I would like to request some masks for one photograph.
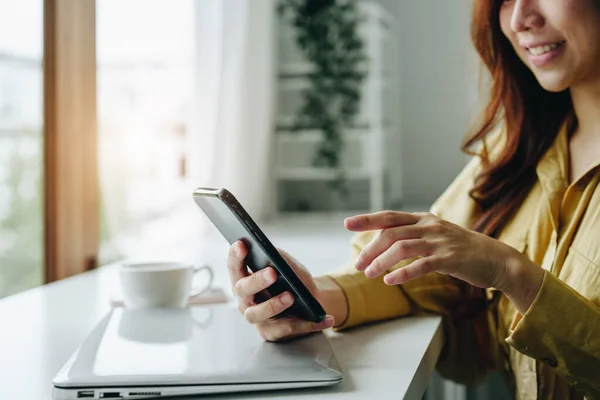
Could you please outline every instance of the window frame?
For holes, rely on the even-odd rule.
[[[99,198],[97,140],[96,77],[96,0],[44,0],[44,47],[43,54],[44,110],[43,129],[44,151],[44,244],[45,283],[51,282],[96,268],[99,242]]]

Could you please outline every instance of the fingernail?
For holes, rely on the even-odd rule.
[[[293,300],[293,298],[291,294],[287,293],[281,298],[282,304],[287,305],[288,305],[292,304]]]
[[[392,275],[386,275],[384,278],[384,282],[388,285],[394,285],[397,283],[397,279]]]
[[[235,245],[234,250],[235,254],[238,259],[241,259],[242,257],[242,253],[239,242],[238,244]]]
[[[262,277],[265,283],[269,284],[270,283],[274,282],[275,280],[270,272],[270,270],[267,270],[263,272]]]
[[[364,271],[366,277],[370,278],[373,271],[371,267],[372,266],[368,266]]]
[[[346,219],[346,224],[348,228],[353,228],[357,226],[358,224],[358,223],[357,219],[353,217],[350,217]]]
[[[334,326],[334,318],[331,316],[326,316],[326,317],[321,323],[322,328],[325,329],[330,328]]]
[[[355,262],[355,268],[360,271],[364,269],[365,267],[363,259],[364,259],[364,257],[362,251],[357,258]]]

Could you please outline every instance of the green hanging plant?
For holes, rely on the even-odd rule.
[[[313,68],[308,77],[309,87],[303,91],[303,103],[299,110],[292,130],[317,129],[322,132],[323,139],[318,148],[313,161],[313,166],[330,168],[338,171],[338,178],[332,182],[334,187],[342,192],[346,191],[345,182],[341,165],[341,154],[344,144],[343,131],[353,124],[360,108],[362,83],[366,75],[361,66],[366,60],[364,44],[358,32],[361,17],[355,0],[279,0],[279,13],[287,17],[289,12],[291,22],[295,30],[295,39],[305,58],[312,64]]]

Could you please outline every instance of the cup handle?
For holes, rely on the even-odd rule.
[[[197,288],[192,288],[190,295],[190,297],[195,297],[200,295],[211,289],[214,278],[214,274],[212,269],[209,265],[205,265],[201,266],[194,267],[192,282],[194,282],[196,276],[199,272],[206,271],[209,275],[209,280],[204,287]]]
[[[202,329],[209,327],[212,317],[212,309],[210,308],[203,308],[203,309],[207,315],[202,321],[196,319],[192,317],[192,320],[195,325]]]

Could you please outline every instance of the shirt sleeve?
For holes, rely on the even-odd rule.
[[[328,275],[342,288],[348,303],[348,314],[346,320],[336,325],[335,329],[339,330],[374,321],[378,321],[411,314],[412,308],[407,299],[403,294],[399,287],[386,285],[381,278],[373,279],[367,278],[364,273],[355,269],[353,263],[357,258],[363,248],[376,236],[377,232],[372,231],[356,234],[352,240],[352,261],[346,266]],[[406,265],[407,261],[396,266]]]
[[[511,327],[507,343],[522,353],[546,363],[573,386],[591,398],[600,398],[600,308],[591,301],[584,297],[550,272],[546,271],[539,291],[532,304],[525,314],[516,318]]]
[[[491,351],[497,346],[492,346],[486,310],[487,304],[485,293],[481,290],[474,291],[470,286],[450,276],[433,273],[398,286],[387,286],[381,277],[370,279],[354,268],[353,263],[365,246],[377,235],[377,231],[358,233],[352,240],[352,263],[328,275],[342,288],[347,300],[349,312],[347,318],[335,327],[336,331],[365,323],[397,317],[427,313],[441,315],[443,319],[444,345],[437,369],[446,377],[467,384],[479,382],[487,376],[493,367]],[[431,212],[449,221],[464,225],[470,223],[470,217],[474,204],[468,193],[472,185],[480,160],[474,158],[432,207]],[[399,262],[390,271],[407,265],[415,259]]]

